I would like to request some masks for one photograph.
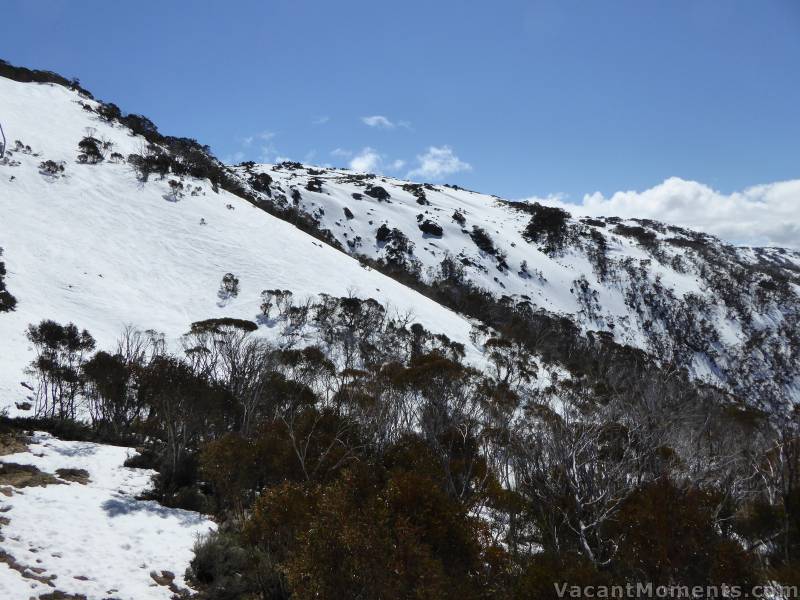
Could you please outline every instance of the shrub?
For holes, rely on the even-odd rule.
[[[656,242],[657,238],[656,233],[641,226],[630,226],[620,223],[613,229],[614,233],[635,239],[639,243],[644,246],[653,246]]]
[[[65,169],[63,162],[58,162],[51,160],[42,161],[39,165],[39,169],[41,174],[52,177],[56,177],[64,173]]]
[[[184,196],[183,195],[184,186],[182,182],[178,180],[171,179],[168,181],[169,189],[170,187],[169,198],[173,201],[177,201]]]
[[[396,228],[389,228],[386,224],[382,224],[376,232],[376,239],[378,243],[383,245],[387,263],[403,268],[408,267],[408,255],[412,255],[414,245],[403,232]]]
[[[258,192],[266,194],[268,196],[272,196],[271,185],[273,181],[271,176],[266,173],[257,173],[250,176],[249,182],[252,188]]]
[[[390,228],[386,224],[382,224],[376,232],[376,239],[378,243],[385,243],[389,241],[391,232]]]
[[[383,187],[379,186],[374,186],[370,185],[365,189],[364,194],[365,194],[380,201],[388,201],[391,197],[388,191],[386,191]]]
[[[140,135],[149,140],[157,136],[158,136],[158,129],[154,123],[149,119],[141,115],[130,114],[123,117],[119,117],[120,122],[131,130],[133,134]]]
[[[435,237],[440,238],[443,236],[443,230],[441,226],[433,221],[427,219],[418,225],[419,229],[425,234]]]
[[[523,233],[523,237],[530,242],[544,243],[544,252],[551,253],[559,251],[564,245],[567,235],[567,225],[571,214],[559,208],[544,206],[538,203],[533,203],[528,209],[532,216]]]
[[[16,81],[23,82],[54,83],[68,88],[77,90],[85,97],[91,98],[93,96],[89,92],[80,86],[79,80],[75,79],[68,79],[58,74],[51,71],[35,70],[14,66],[4,60],[0,60],[0,76]]]
[[[497,251],[491,238],[487,232],[482,228],[476,225],[472,229],[470,236],[473,241],[480,250],[490,255],[494,255]]]
[[[322,192],[322,180],[316,177],[313,177],[308,180],[305,190],[306,189],[309,191],[320,193]]]
[[[239,280],[233,273],[226,273],[222,279],[218,293],[218,297],[223,301],[238,296],[239,290]]]
[[[193,548],[194,555],[186,574],[187,580],[200,590],[200,599],[231,600],[247,597],[258,588],[255,581],[243,576],[252,565],[252,553],[244,548],[234,534],[217,531],[199,538]]]
[[[89,164],[96,164],[100,162],[104,159],[101,149],[101,145],[99,140],[91,136],[86,136],[80,141],[78,145],[80,153],[78,156],[78,162]]]
[[[5,263],[0,259],[0,313],[14,310],[18,301],[16,299],[11,293],[7,291],[5,281],[6,270]],[[3,250],[4,249],[0,248],[0,258],[2,258]]]
[[[407,183],[402,186],[403,190],[408,192],[415,196],[418,204],[423,205],[430,205],[430,203],[427,199],[424,187],[420,184],[411,183]]]

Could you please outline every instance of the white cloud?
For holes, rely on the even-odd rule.
[[[381,174],[385,171],[397,171],[403,168],[406,163],[402,159],[389,160],[385,155],[381,154],[376,150],[370,147],[366,147],[353,156],[349,162],[350,169],[360,172],[375,173]],[[340,149],[336,149],[332,154],[342,156],[348,156],[354,153]]]
[[[353,152],[349,150],[337,147],[336,149],[332,150],[330,154],[333,156],[338,157],[348,157],[352,156]]]
[[[399,127],[409,128],[411,124],[407,121],[399,121],[395,122],[382,115],[375,115],[371,116],[360,117],[363,123],[370,127],[382,129],[392,129]]]
[[[327,123],[330,121],[330,117],[326,115],[316,116],[312,121],[312,125],[322,125]]]
[[[416,156],[420,165],[408,172],[407,178],[422,178],[431,180],[438,179],[463,171],[468,171],[472,169],[471,165],[461,160],[453,153],[452,149],[448,146],[436,147],[431,145],[424,154]]]
[[[619,191],[607,198],[598,192],[585,195],[581,204],[570,204],[558,198],[538,199],[542,203],[561,206],[574,214],[593,216],[618,216],[628,218],[648,218],[709,233],[732,243],[746,245],[775,245],[800,248],[800,179],[755,186],[730,194],[723,194],[701,183],[673,177],[645,191]]]
[[[349,165],[352,170],[360,172],[374,173],[379,171],[383,162],[380,154],[372,148],[368,147],[365,147],[351,159]]]

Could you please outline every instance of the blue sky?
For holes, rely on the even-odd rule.
[[[565,1],[320,1],[138,2],[5,0],[2,9],[0,56],[11,62],[78,77],[96,96],[152,118],[164,133],[196,137],[222,157],[274,161],[278,156],[320,164],[374,166],[389,174],[444,181],[511,198],[560,194],[578,202],[588,193],[648,189],[673,176],[700,181],[726,194],[756,184],[796,178],[800,161],[800,1],[703,0],[578,2]]]

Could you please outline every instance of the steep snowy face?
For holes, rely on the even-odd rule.
[[[306,218],[332,242],[353,255],[368,258],[394,270],[400,269],[427,283],[442,277],[456,265],[472,285],[485,289],[506,302],[526,304],[571,318],[585,331],[608,332],[619,342],[641,348],[665,364],[686,367],[693,376],[725,387],[752,401],[766,404],[800,400],[800,253],[781,249],[733,248],[710,236],[648,220],[624,220],[616,218],[578,219],[559,209],[505,200],[449,186],[421,184],[345,170],[310,167],[295,163],[264,165],[245,163],[234,168],[241,181],[268,209],[290,219]]]
[[[372,297],[391,310],[409,314],[430,331],[444,334],[465,346],[474,357],[478,351],[469,339],[470,323],[462,317],[282,221],[204,179],[153,173],[146,182],[128,162],[129,155],[146,153],[147,141],[115,121],[100,117],[99,104],[59,85],[22,83],[0,78],[0,114],[10,147],[0,165],[0,243],[7,272],[5,283],[18,302],[13,312],[0,312],[0,408],[10,407],[12,415],[31,392],[20,384],[34,354],[25,336],[27,326],[47,318],[87,329],[97,340],[98,349],[111,349],[125,324],[161,332],[174,344],[193,321],[224,316],[256,320],[259,315],[262,289],[290,289],[296,298],[317,295]],[[238,277],[238,295],[221,298],[218,294],[225,273]],[[94,139],[102,160],[92,159],[93,150],[85,138]],[[261,325],[259,334],[270,335],[269,327]]]
[[[298,298],[317,294],[369,296],[464,345],[473,359],[481,352],[470,339],[471,322],[372,268],[398,272],[425,284],[442,280],[488,290],[503,306],[526,307],[565,316],[585,332],[595,331],[650,353],[663,364],[687,368],[694,377],[723,386],[750,401],[766,405],[800,400],[800,254],[780,249],[733,248],[712,237],[652,221],[609,218],[579,219],[555,208],[513,202],[449,186],[422,184],[343,170],[314,168],[294,163],[224,167],[187,140],[178,140],[181,170],[175,171],[174,147],[157,147],[141,136],[152,123],[121,118],[118,111],[59,85],[22,83],[0,78],[0,111],[9,147],[0,167],[0,241],[7,274],[3,282],[18,301],[15,311],[0,314],[0,403],[13,407],[30,393],[20,383],[33,353],[24,335],[27,325],[49,318],[88,329],[103,348],[109,348],[125,324],[162,331],[173,344],[194,320],[226,316],[256,320],[264,289],[289,289]],[[238,296],[218,296],[224,274],[231,273],[239,280]],[[207,180],[208,164],[230,184],[220,187]],[[191,165],[198,151],[206,164]]]

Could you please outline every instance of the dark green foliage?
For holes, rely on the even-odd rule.
[[[656,233],[640,226],[630,226],[620,223],[613,229],[614,233],[635,239],[639,243],[644,246],[651,246],[655,244],[657,237]]]
[[[385,260],[386,264],[392,265],[396,268],[404,270],[413,269],[413,263],[409,256],[413,254],[414,245],[403,232],[396,228],[389,228],[386,224],[382,224],[376,232],[376,240],[384,248]]]
[[[191,325],[191,333],[220,333],[223,328],[230,328],[250,332],[254,331],[258,329],[258,325],[251,321],[227,317],[223,317],[194,322]]]
[[[308,180],[305,189],[309,191],[320,193],[322,192],[322,180],[316,177],[313,177]]]
[[[239,280],[233,273],[226,273],[222,279],[218,293],[218,297],[222,300],[226,300],[230,298],[238,296],[239,290]]]
[[[403,190],[408,192],[415,196],[418,204],[423,205],[431,205],[426,196],[425,189],[422,184],[409,183],[405,183],[402,187]]]
[[[246,594],[258,588],[257,580],[254,576],[246,577],[242,576],[253,566],[252,552],[245,548],[233,533],[215,533],[202,537],[194,544],[194,554],[187,572],[188,580],[203,591],[201,598],[220,600],[238,600]]]
[[[266,173],[258,173],[250,175],[249,182],[253,189],[259,192],[266,194],[267,196],[271,196],[272,192],[270,187],[272,183],[272,179],[270,175]]]
[[[92,164],[96,164],[103,161],[104,157],[101,150],[101,142],[97,139],[91,136],[86,136],[79,142],[78,146],[80,153],[78,156],[78,162]]]
[[[427,219],[418,225],[419,229],[425,234],[435,237],[441,238],[443,234],[443,230],[441,226],[433,221]]]
[[[56,177],[64,173],[65,167],[62,162],[58,162],[51,160],[44,160],[39,165],[39,170],[41,174],[52,177]]]
[[[370,185],[365,189],[364,194],[380,201],[388,201],[391,197],[388,191],[384,188],[380,186],[374,186]]]
[[[567,237],[569,220],[571,216],[568,212],[556,207],[550,207],[535,203],[527,206],[526,211],[531,214],[531,218],[523,233],[523,237],[528,241],[543,244],[544,252],[553,253],[560,251],[563,247]]]
[[[389,241],[391,233],[390,228],[386,224],[382,224],[376,232],[376,238],[377,242],[381,243],[385,243]]]
[[[30,324],[27,331],[27,338],[34,346],[36,357],[30,367],[30,371],[37,379],[36,413],[38,417],[57,419],[75,419],[77,412],[77,401],[81,386],[81,370],[88,353],[95,348],[95,339],[85,330],[81,331],[73,324],[61,325],[51,320],[44,320],[35,326]]]
[[[92,94],[80,86],[79,80],[75,79],[69,79],[51,71],[33,70],[22,67],[17,67],[10,64],[7,61],[0,59],[0,77],[4,77],[12,80],[21,82],[54,83],[68,88],[77,90],[85,97],[92,98]]]
[[[152,141],[155,138],[160,137],[156,125],[149,119],[141,115],[133,114],[129,114],[119,118],[120,122],[131,130],[135,135],[141,135],[147,139]]]
[[[477,247],[483,252],[490,255],[495,255],[497,251],[493,241],[486,230],[479,226],[475,225],[472,229],[470,236]]]

